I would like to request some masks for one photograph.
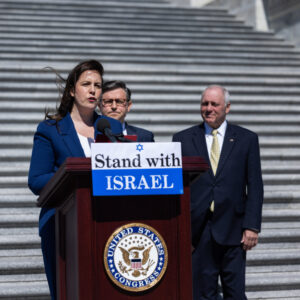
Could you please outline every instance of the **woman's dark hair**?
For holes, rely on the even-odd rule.
[[[54,114],[50,114],[47,110],[45,114],[45,119],[50,119],[58,121],[62,119],[62,118],[66,116],[67,112],[71,112],[74,102],[74,97],[71,96],[71,91],[75,91],[75,86],[79,78],[82,73],[89,70],[93,70],[97,71],[100,75],[101,79],[102,79],[104,71],[102,64],[96,60],[88,60],[80,63],[76,66],[73,69],[69,74],[67,80],[63,79],[57,72],[55,72],[57,76],[58,81],[61,81],[60,86],[64,86],[62,89],[62,94],[61,98],[60,103]]]

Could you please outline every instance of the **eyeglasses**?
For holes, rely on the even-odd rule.
[[[127,105],[127,101],[123,99],[110,99],[106,100],[102,100],[102,102],[103,106],[107,107],[111,107],[115,101],[116,105],[116,106],[125,107]]]

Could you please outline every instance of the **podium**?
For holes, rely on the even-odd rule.
[[[141,300],[192,300],[191,240],[190,219],[190,183],[192,178],[197,176],[208,169],[207,164],[199,157],[183,157],[184,195],[118,196],[93,197],[92,193],[91,158],[67,158],[43,190],[38,200],[38,206],[55,207],[57,274],[57,294],[59,300]],[[135,292],[125,290],[117,286],[108,275],[104,262],[104,252],[106,243],[116,229],[130,223],[142,223],[152,227],[161,235],[165,242],[168,253],[168,262],[166,270],[160,281],[154,286],[146,290]]]

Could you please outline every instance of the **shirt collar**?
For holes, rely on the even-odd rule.
[[[221,125],[218,129],[217,127],[218,132],[221,136],[225,136],[225,134],[227,126],[227,121],[225,120]],[[206,122],[204,122],[205,132],[206,135],[211,135],[213,128],[209,126]]]

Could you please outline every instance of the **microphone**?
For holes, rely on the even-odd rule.
[[[110,123],[107,119],[103,118],[101,118],[97,123],[96,127],[98,131],[105,135],[112,143],[116,143],[118,141],[112,132]]]
[[[115,135],[115,136],[119,142],[124,142],[126,143],[131,142],[135,142],[131,140],[130,140],[126,138],[125,138],[123,134],[118,134],[120,135]]]

